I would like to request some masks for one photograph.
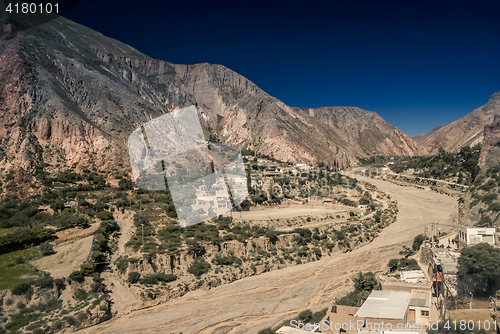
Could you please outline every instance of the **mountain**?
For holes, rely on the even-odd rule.
[[[478,226],[485,227],[500,226],[500,201],[498,193],[500,192],[500,116],[495,116],[492,123],[484,127],[484,138],[477,167],[480,168],[473,184],[464,196],[459,206],[460,220],[461,224],[469,226]]]
[[[427,152],[399,130],[386,122],[378,114],[353,107],[329,107],[312,109],[291,107],[266,93],[249,80],[223,66],[210,64],[179,65],[151,58],[131,47],[62,17],[31,29],[19,29],[4,16],[0,20],[0,168],[6,171],[16,169],[16,182],[30,182],[34,171],[41,165],[57,168],[72,167],[77,171],[87,167],[108,170],[121,166],[128,166],[127,138],[131,132],[145,122],[176,109],[192,105],[196,106],[207,138],[212,134],[224,141],[285,161],[314,163],[322,160],[330,165],[346,166],[356,163],[358,157],[377,155],[419,155]]]
[[[463,117],[449,124],[440,126],[425,134],[416,136],[412,138],[418,144],[430,151],[434,151],[441,147],[448,151],[457,151],[460,147],[468,145],[473,146],[483,141],[484,127],[493,122],[494,117],[500,114],[500,91],[491,96],[488,102],[483,106],[475,110]]]

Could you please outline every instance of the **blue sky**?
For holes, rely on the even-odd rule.
[[[486,103],[490,95],[500,90],[500,38],[499,1],[390,1],[378,0],[362,1],[354,0],[321,2],[307,1],[242,2],[144,1],[81,0],[66,17],[130,45],[152,57],[176,63],[189,64],[205,62],[224,65],[249,79],[270,94],[292,106],[309,107],[332,106],[355,106],[375,112],[410,136],[427,132],[440,125],[454,121]]]

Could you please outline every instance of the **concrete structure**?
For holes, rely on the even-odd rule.
[[[423,291],[431,292],[432,290],[432,284],[428,282],[426,283],[412,283],[401,281],[387,281],[382,283],[382,290],[385,291],[402,291],[411,292],[416,290]]]
[[[429,322],[430,318],[431,295],[430,291],[415,290],[411,292],[409,307],[409,318],[408,322],[411,324],[422,324],[424,328]]]
[[[495,246],[500,247],[500,232],[495,232],[494,235],[494,242]]]
[[[50,206],[51,205],[40,205],[38,208],[38,212],[47,212],[51,209]]]
[[[367,330],[376,329],[378,323],[378,329],[383,321],[386,324],[391,324],[395,329],[398,324],[404,326],[409,320],[409,306],[411,294],[412,293],[399,291],[387,291],[375,290],[370,295],[354,316],[364,321],[364,328]]]
[[[400,274],[400,280],[406,283],[424,283],[424,284],[428,283],[428,281],[424,273],[420,270],[413,270],[411,271],[401,271]]]
[[[348,326],[344,326],[344,329],[342,329],[342,324],[357,324],[357,320],[362,320],[354,316],[359,309],[359,307],[355,307],[340,305],[332,305],[327,312],[327,313],[321,322],[321,333],[338,334],[342,333],[351,334],[357,334],[358,330],[353,330]]]
[[[439,297],[447,294],[455,297],[457,293],[456,289],[458,270],[458,258],[461,254],[459,252],[447,251],[436,251],[433,260],[430,264],[429,269],[430,278],[432,276],[435,289],[435,295]]]
[[[495,232],[495,228],[475,228],[465,227],[461,226],[458,231],[458,235],[460,242],[469,245],[474,245],[483,242],[489,243],[491,245],[495,245],[495,240],[494,236]]]

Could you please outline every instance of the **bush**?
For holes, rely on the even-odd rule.
[[[129,259],[125,257],[125,258],[120,256],[117,260],[115,264],[116,264],[117,268],[123,276],[123,273],[124,275],[128,267],[129,263]]]
[[[138,272],[130,272],[128,276],[128,283],[132,284],[136,283],[140,280],[141,276]]]
[[[40,243],[39,249],[40,247],[40,252],[45,256],[53,254],[54,252],[53,246],[47,241],[46,241],[41,244]]]
[[[489,211],[500,211],[500,203],[498,202],[494,202],[496,203],[491,204],[488,208]]]
[[[217,255],[214,260],[218,265],[231,265],[235,263],[237,264],[241,264],[241,260],[237,257],[233,255],[225,256],[219,256]]]
[[[102,220],[113,220],[114,218],[112,213],[108,211],[104,210],[103,210],[99,212],[98,217]]]
[[[53,288],[54,284],[54,280],[51,276],[47,275],[41,277],[36,280],[35,281],[34,285],[37,287],[45,288],[49,288],[49,289]]]
[[[191,265],[188,269],[187,271],[192,274],[199,278],[210,270],[211,266],[210,264],[203,259],[199,258],[197,258]]]
[[[18,283],[15,287],[11,289],[11,293],[15,295],[25,295],[32,294],[33,290],[30,283],[25,282],[21,282],[23,283]]]
[[[79,289],[75,291],[73,295],[74,298],[81,301],[87,299],[88,295],[88,294],[85,290],[81,289]]]
[[[174,281],[177,279],[177,276],[173,274],[169,274],[157,273],[159,274],[154,274],[148,275],[141,279],[141,283],[144,284],[157,284],[160,282],[166,282],[166,283]]]

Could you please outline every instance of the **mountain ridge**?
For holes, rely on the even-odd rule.
[[[18,180],[29,177],[41,163],[70,167],[75,165],[77,170],[87,167],[108,170],[120,163],[128,164],[126,145],[128,134],[142,124],[169,111],[192,105],[196,105],[206,136],[213,133],[222,140],[284,161],[314,163],[322,161],[331,166],[345,167],[356,163],[358,158],[373,155],[418,155],[427,153],[411,139],[374,112],[366,111],[356,107],[335,107],[305,108],[291,107],[262,90],[253,82],[222,65],[203,63],[191,65],[174,64],[152,58],[127,45],[61,17],[30,30],[18,31],[4,19],[0,42],[0,106],[2,113],[0,120],[0,168],[21,170]]]
[[[484,127],[493,122],[495,116],[500,115],[500,91],[491,95],[487,103],[464,116],[448,124],[439,126],[427,133],[412,137],[418,144],[431,152],[435,152],[438,148],[442,147],[446,150],[451,151],[457,151],[463,146],[469,145],[472,146],[483,142],[484,132]]]

